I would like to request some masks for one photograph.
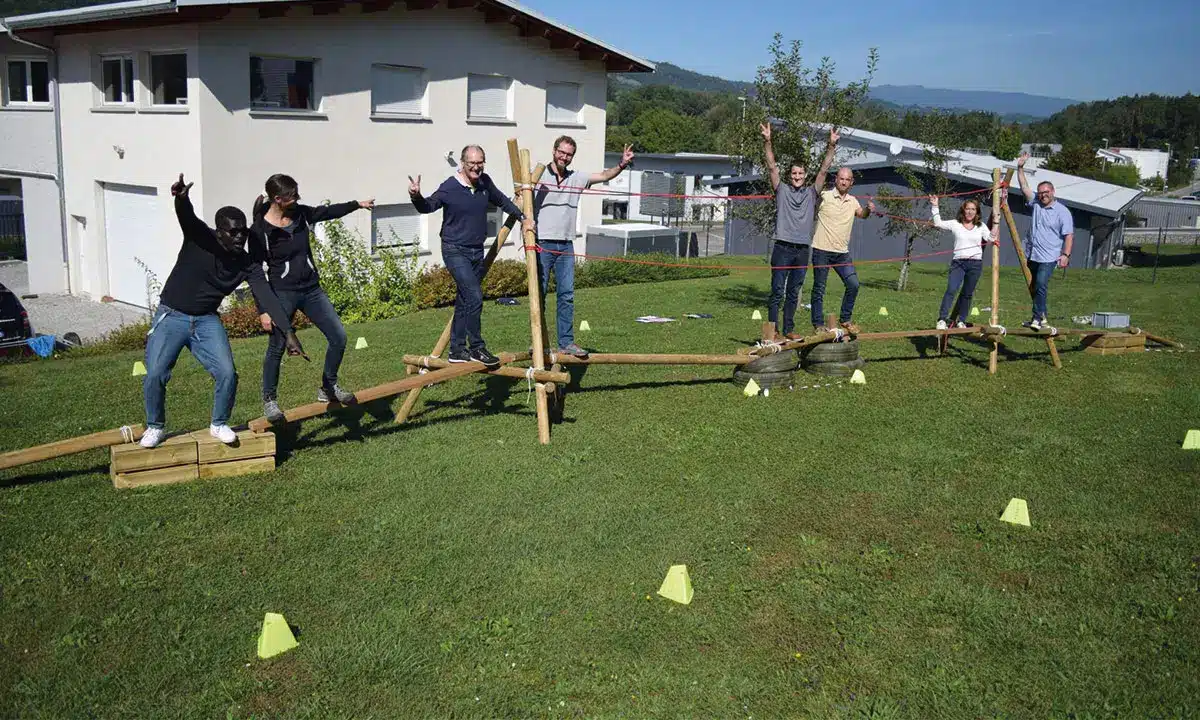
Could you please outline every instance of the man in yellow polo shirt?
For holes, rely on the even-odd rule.
[[[839,319],[840,326],[851,334],[857,334],[860,330],[851,320],[859,283],[849,251],[849,244],[855,217],[866,218],[876,209],[871,200],[865,209],[849,191],[854,183],[853,172],[844,166],[836,174],[835,187],[820,194],[812,245],[813,286],[811,295],[812,321],[816,332],[824,332],[823,299],[830,267],[834,269],[842,280],[845,287]]]

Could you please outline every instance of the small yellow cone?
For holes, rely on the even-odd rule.
[[[978,316],[980,315],[980,311],[978,307],[972,307],[971,311],[970,312],[970,316]]]
[[[693,597],[693,590],[686,566],[681,564],[671,566],[658,592],[661,596],[681,604],[689,605]]]
[[[1194,429],[1190,429],[1186,435],[1183,444],[1183,449],[1188,450],[1200,450],[1200,430]]]
[[[1027,503],[1024,499],[1016,498],[1012,498],[1005,510],[1000,519],[1006,522],[1027,526],[1031,526],[1028,511]]]
[[[755,310],[752,314],[751,319],[754,320],[762,320],[762,315],[760,311],[759,310]]]
[[[759,393],[760,387],[754,379],[750,379],[745,387],[743,391],[744,395],[748,397],[754,397]]]
[[[583,320],[580,324],[579,329],[581,332],[586,331],[591,331],[591,327],[589,322],[587,320]]]
[[[266,659],[287,651],[298,646],[296,639],[282,614],[268,612],[265,615],[259,639],[257,652],[259,658]]]
[[[367,349],[368,347],[368,343],[365,337],[358,337],[355,348],[356,350]]]
[[[867,384],[866,380],[865,375],[861,369],[856,369],[852,375],[850,381],[851,384],[859,385],[863,385]]]
[[[132,371],[132,376],[145,376],[147,373],[146,367],[142,361],[135,361]]]
[[[889,315],[888,311],[886,307],[881,307],[879,311],[879,315],[883,316],[887,316]]]

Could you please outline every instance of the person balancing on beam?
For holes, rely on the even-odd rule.
[[[215,380],[215,389],[210,428],[211,435],[227,445],[236,442],[237,436],[228,424],[235,398],[238,380],[226,331],[217,312],[221,301],[247,279],[256,302],[267,312],[284,339],[283,344],[290,355],[304,355],[303,350],[290,325],[290,319],[267,281],[260,262],[244,250],[248,234],[245,214],[236,207],[223,207],[216,212],[216,230],[210,228],[196,216],[188,195],[192,185],[181,175],[171,188],[178,220],[183,233],[183,243],[174,266],[165,284],[147,336],[145,355],[146,374],[143,385],[147,429],[140,441],[141,447],[154,448],[164,440],[166,386],[181,350],[186,347]]]
[[[855,182],[850,168],[843,167],[837,171],[834,188],[820,193],[812,246],[813,284],[811,298],[813,323],[816,333],[827,332],[823,318],[823,297],[830,267],[834,268],[845,286],[839,319],[840,326],[852,335],[858,334],[859,328],[851,321],[859,284],[849,250],[854,218],[867,218],[876,208],[871,200],[865,208],[849,192]]]
[[[576,233],[578,209],[582,191],[594,184],[607,182],[615,178],[634,161],[634,154],[630,145],[624,147],[620,163],[616,166],[596,173],[585,173],[568,169],[576,153],[577,144],[573,138],[563,135],[555,140],[552,162],[548,165],[553,179],[544,181],[536,188],[534,196],[534,213],[538,228],[538,241],[543,251],[538,254],[541,297],[545,303],[551,271],[556,277],[556,324],[559,353],[586,359],[589,353],[574,342],[574,266],[573,243]]]
[[[1066,206],[1055,200],[1055,186],[1047,181],[1038,184],[1036,194],[1030,187],[1024,167],[1029,157],[1029,153],[1022,153],[1017,162],[1019,184],[1032,215],[1030,228],[1025,247],[1033,283],[1033,307],[1031,320],[1022,324],[1037,331],[1047,326],[1047,296],[1049,282],[1055,267],[1065,268],[1069,265],[1074,237],[1074,228],[1072,216]]]
[[[770,258],[771,272],[771,289],[768,307],[768,320],[775,325],[777,332],[790,340],[801,339],[794,331],[794,317],[806,272],[813,235],[814,215],[817,199],[817,189],[824,186],[827,173],[832,163],[839,137],[836,127],[830,130],[828,143],[823,161],[811,184],[805,184],[807,169],[798,158],[790,163],[787,183],[782,183],[772,144],[772,126],[769,122],[760,126],[764,141],[765,158],[775,196],[776,216],[774,243]],[[781,303],[783,307],[782,323],[779,316]]]

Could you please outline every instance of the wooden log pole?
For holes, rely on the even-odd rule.
[[[1184,348],[1183,344],[1164,337],[1152,334],[1140,328],[1130,328],[1130,334],[1142,334],[1149,340],[1157,343],[1177,348]]]
[[[427,356],[404,355],[403,359],[405,363],[434,370],[449,367],[450,363],[441,357]],[[564,372],[549,370],[538,371],[534,370],[532,379],[537,382],[560,383],[566,384],[570,382],[570,375]],[[515,367],[502,367],[496,370],[488,371],[485,374],[521,380],[528,379],[527,369]]]
[[[998,243],[993,243],[991,255],[992,259],[992,285],[991,324],[996,326],[999,322],[998,316],[999,296],[999,283],[1000,271]],[[998,219],[1000,215],[1001,172],[999,168],[993,168],[993,185],[992,216]],[[989,375],[996,375],[997,369],[999,343],[994,340],[989,359]]]
[[[1035,293],[1032,276],[1016,224],[1010,208],[1006,201],[1002,207],[1002,213],[1006,224],[1027,285],[1031,300]],[[1046,342],[1054,367],[1061,370],[1062,364],[1053,337],[1047,337]],[[1011,180],[1013,172],[1010,170],[1006,176],[1006,183]]]
[[[545,338],[539,284],[535,233],[523,232],[526,263],[531,334],[534,369],[545,370]],[[528,151],[521,151],[515,138],[507,141],[514,184],[519,187],[522,211],[527,217],[533,217],[533,196]],[[550,443],[550,423],[547,392],[544,384],[539,383],[536,389],[536,410],[539,442],[544,445]]]
[[[132,425],[41,445],[30,448],[0,454],[0,470],[106,447],[137,441],[142,437],[145,429],[142,425]]]
[[[558,363],[564,365],[646,365],[744,365],[757,359],[753,356],[735,354],[719,355],[691,354],[624,354],[592,353],[586,358],[580,358],[570,355],[555,355],[553,359]]]
[[[484,277],[488,272],[507,240],[516,222],[516,216],[509,216],[498,233],[497,237],[484,259]],[[419,399],[423,388],[419,387],[408,393],[400,409],[395,416],[395,422],[399,424],[406,422]],[[439,357],[449,344],[453,320],[452,316],[447,322],[430,355]],[[533,183],[539,182],[545,169],[544,164],[539,164],[535,169],[533,175]],[[412,369],[408,366],[405,373],[411,373]]]

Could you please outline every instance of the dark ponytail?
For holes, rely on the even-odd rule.
[[[292,177],[284,174],[274,174],[267,179],[265,186],[266,198],[268,202],[273,202],[275,197],[293,197],[297,195],[298,191],[298,185]]]

